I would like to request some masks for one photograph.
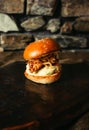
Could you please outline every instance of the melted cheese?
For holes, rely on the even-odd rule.
[[[29,69],[29,64],[27,64],[26,67],[26,73],[28,73],[30,75],[40,76],[44,76],[51,75],[59,71],[59,66],[51,66],[53,65],[49,66],[46,66],[41,69],[37,72],[35,73],[36,72],[31,73]]]

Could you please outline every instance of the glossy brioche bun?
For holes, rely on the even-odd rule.
[[[54,40],[50,38],[46,38],[36,41],[33,42],[28,45],[25,49],[23,55],[24,59],[27,60],[34,58],[38,58],[47,53],[51,53],[49,52],[60,50],[60,47],[58,43]]]
[[[60,78],[61,74],[61,69],[60,71],[52,75],[45,76],[41,76],[29,75],[28,72],[27,74],[25,70],[25,74],[24,72],[26,78],[34,82],[44,84],[48,84],[52,83],[56,81]]]

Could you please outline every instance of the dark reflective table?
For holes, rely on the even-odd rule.
[[[0,129],[7,130],[20,130],[20,127],[25,129],[25,127],[28,127],[32,125],[37,125],[37,129],[38,128],[42,130],[49,130],[58,127],[66,126],[70,124],[80,116],[85,113],[89,110],[89,64],[87,63],[67,64],[63,64],[62,67],[62,73],[61,77],[57,82],[50,84],[46,85],[40,84],[35,83],[29,80],[24,77],[25,63],[23,62],[16,62],[11,64],[10,64],[2,68],[0,68]],[[67,130],[67,126],[66,129]]]

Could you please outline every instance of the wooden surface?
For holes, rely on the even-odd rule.
[[[71,123],[84,113],[88,111],[89,109],[89,64],[87,63],[67,64],[63,64],[62,67],[63,68],[61,77],[57,82],[47,85],[38,84],[26,79],[24,76],[25,64],[26,63],[19,61],[21,62],[15,62],[8,65],[2,68],[0,68],[0,129],[7,130],[19,130],[19,126],[23,127],[27,127],[32,125],[39,124],[36,126],[42,129],[42,130],[46,130],[50,128],[54,128],[59,127],[66,126]],[[5,128],[9,128],[13,128],[15,129],[2,129]]]

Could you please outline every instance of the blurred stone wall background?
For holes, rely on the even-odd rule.
[[[2,61],[3,59],[4,54],[7,59],[7,55],[5,55],[6,52],[10,52],[8,55],[13,53],[14,51],[15,57],[15,58],[19,60],[18,56],[19,56],[18,52],[23,52],[24,48],[31,42],[42,38],[49,37],[50,37],[54,39],[60,44],[62,52],[60,57],[62,58],[62,63],[65,62],[79,62],[83,61],[84,62],[89,61],[89,0],[60,0],[10,0],[0,0],[0,55]],[[0,62],[1,65],[3,63],[1,62]],[[10,57],[8,58],[13,58],[11,57]]]

